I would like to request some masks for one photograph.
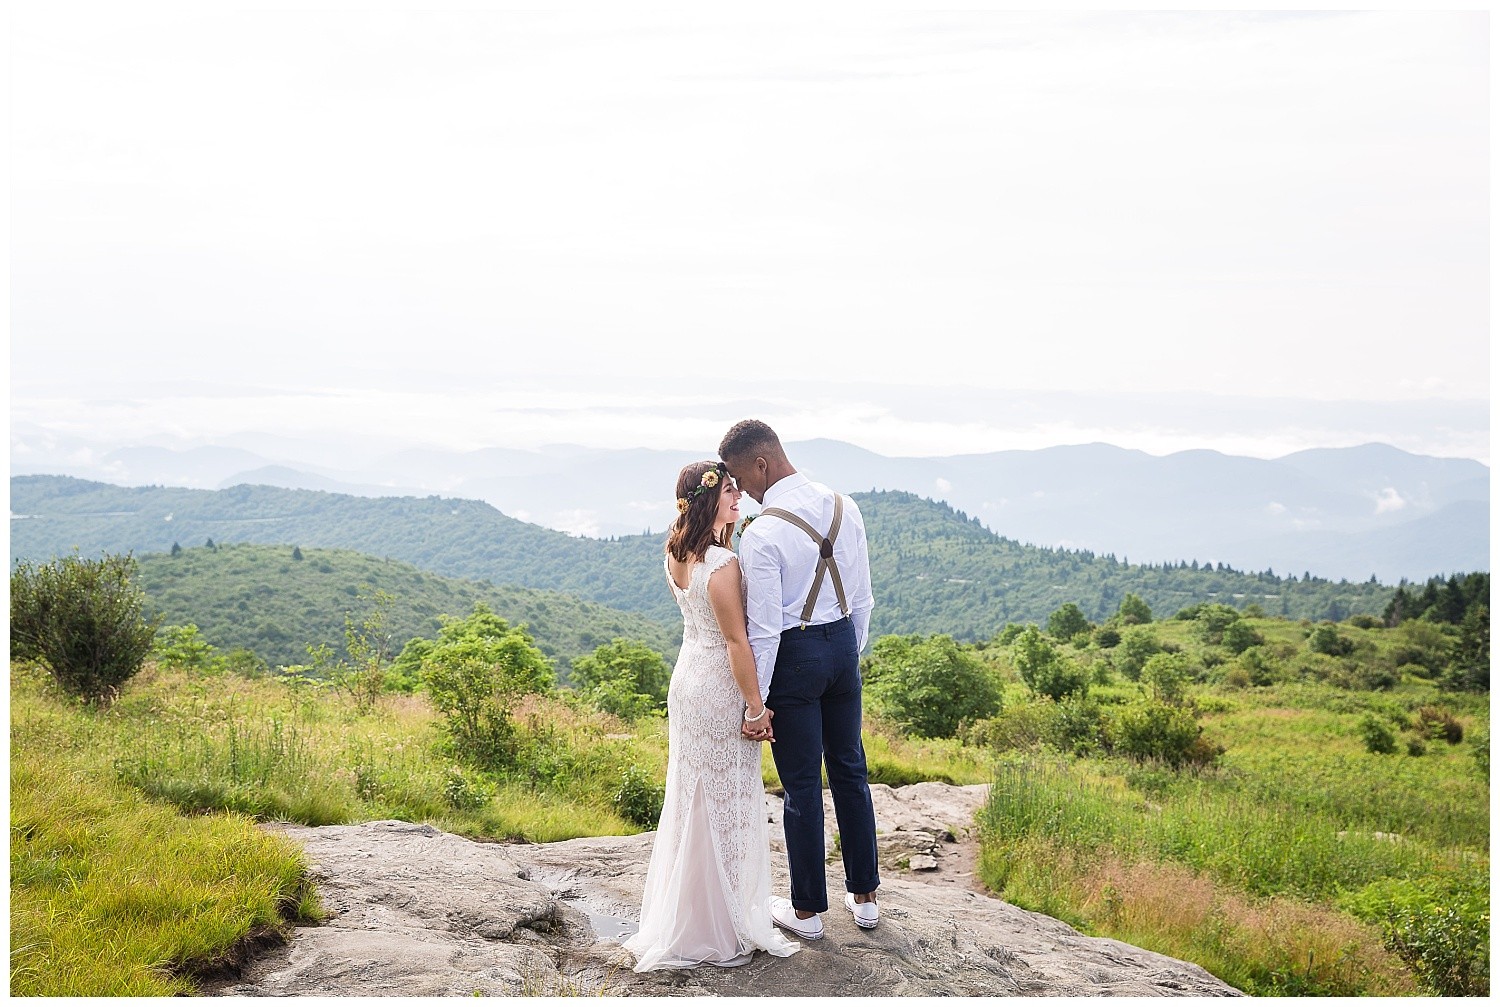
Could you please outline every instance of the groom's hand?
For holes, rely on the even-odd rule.
[[[774,716],[774,711],[766,708],[764,723],[757,721],[756,723],[742,722],[741,727],[742,736],[750,740],[774,742],[774,734],[771,724],[771,720]]]

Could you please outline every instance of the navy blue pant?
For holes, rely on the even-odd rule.
[[[861,736],[862,702],[856,631],[846,617],[834,623],[787,630],[782,634],[766,705],[773,709],[776,741],[770,748],[784,791],[784,828],[791,878],[791,902],[796,909],[821,913],[828,910],[821,770],[824,762],[835,811],[848,891],[858,894],[874,892],[879,886],[874,817]]]

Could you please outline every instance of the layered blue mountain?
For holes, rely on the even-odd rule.
[[[1302,451],[1269,461],[1202,450],[1159,456],[1102,444],[927,458],[887,457],[838,441],[812,440],[788,445],[795,463],[808,474],[847,491],[896,490],[947,503],[1003,537],[1036,545],[1090,550],[1146,562],[1191,561],[1338,579],[1419,580],[1457,570],[1489,569],[1489,469],[1475,460],[1425,457],[1380,444]],[[173,451],[158,447],[121,449],[96,456],[73,444],[13,455],[13,474],[55,472],[121,484],[222,488],[244,483],[329,491],[369,497],[437,494],[486,501],[507,515],[575,535],[610,537],[662,530],[673,517],[671,486],[678,468],[704,453],[648,450],[600,450],[560,445],[537,451],[493,448],[467,452],[410,449],[364,458],[346,457],[341,468],[325,464],[332,451],[309,448],[303,455],[326,460],[316,465],[290,457],[296,446],[281,440],[246,438],[243,446]]]

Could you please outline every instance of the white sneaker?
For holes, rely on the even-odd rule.
[[[785,898],[773,896],[770,900],[770,912],[773,923],[807,940],[815,940],[823,938],[823,924],[820,916],[816,915],[807,919],[798,918],[791,902]]]
[[[856,903],[854,894],[845,892],[844,905],[853,914],[855,922],[863,929],[872,929],[877,926],[879,919],[878,905],[873,901],[865,903]]]

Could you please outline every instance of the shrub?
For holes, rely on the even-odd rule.
[[[1485,732],[1472,737],[1472,753],[1475,764],[1481,774],[1488,778],[1489,774],[1489,734]]]
[[[1013,646],[1015,663],[1022,680],[1036,694],[1058,700],[1068,695],[1086,691],[1088,683],[1087,673],[1056,650],[1035,627],[1028,627],[1016,640]]]
[[[1192,678],[1192,667],[1190,659],[1184,654],[1159,653],[1147,660],[1141,672],[1140,680],[1150,691],[1153,697],[1159,702],[1174,705],[1181,705],[1185,698],[1186,687]]]
[[[444,785],[444,799],[451,807],[461,810],[473,810],[484,806],[493,795],[493,788],[476,777],[466,774],[457,766],[448,769]]]
[[[631,765],[624,771],[620,787],[613,796],[614,806],[624,818],[644,827],[652,827],[658,823],[664,800],[664,788],[657,786],[651,776],[637,765]]]
[[[1121,642],[1121,633],[1112,626],[1102,626],[1093,634],[1093,642],[1101,649],[1113,649]]]
[[[1264,637],[1246,622],[1242,619],[1229,624],[1223,631],[1221,639],[1222,645],[1232,654],[1239,655],[1249,648],[1264,643]]]
[[[1113,657],[1116,668],[1129,679],[1138,680],[1145,662],[1152,656],[1163,649],[1158,641],[1154,631],[1147,626],[1129,627],[1122,635],[1121,642],[1116,649]]]
[[[524,630],[512,626],[478,602],[470,616],[462,620],[445,618],[438,640],[415,639],[408,643],[399,661],[416,662],[435,709],[445,718],[444,730],[459,753],[483,765],[502,768],[515,760],[517,746],[510,710],[513,701],[525,693],[550,691],[553,681],[552,667]]]
[[[1058,641],[1068,642],[1081,633],[1088,633],[1093,627],[1078,605],[1073,602],[1066,602],[1050,614],[1047,621],[1047,633]]]
[[[1357,628],[1369,630],[1372,629],[1379,629],[1384,627],[1384,622],[1376,616],[1365,614],[1352,615],[1348,620],[1349,624]]]
[[[1401,623],[1392,634],[1396,641],[1390,653],[1392,663],[1398,666],[1412,664],[1419,665],[1426,670],[1421,677],[1432,678],[1441,675],[1447,666],[1449,653],[1453,645],[1443,631],[1433,624],[1419,620],[1408,620]]]
[[[1394,878],[1384,878],[1339,898],[1339,906],[1356,917],[1379,926],[1386,945],[1415,972],[1426,991],[1441,996],[1486,996],[1489,991],[1489,895],[1487,886],[1466,879],[1447,877],[1417,881]]]
[[[1348,655],[1354,650],[1353,641],[1339,633],[1335,624],[1325,623],[1315,626],[1308,638],[1308,646],[1313,652],[1335,657]]]
[[[1462,742],[1464,735],[1464,729],[1461,722],[1450,712],[1437,707],[1423,706],[1415,713],[1412,726],[1425,738],[1433,740],[1442,739],[1452,746]]]
[[[971,723],[964,732],[963,739],[965,744],[1002,750],[1031,750],[1049,743],[1056,734],[1057,704],[1050,701],[1043,700],[1012,705],[996,716]]]
[[[1118,611],[1120,621],[1126,626],[1150,623],[1152,620],[1152,612],[1148,604],[1137,595],[1133,593],[1127,593],[1121,601]]]
[[[1007,646],[1013,643],[1016,638],[1024,631],[1029,624],[1011,623],[1006,626],[995,638],[995,644],[1003,646]]]
[[[151,656],[160,665],[173,668],[197,670],[208,670],[215,665],[215,648],[202,637],[198,628],[194,623],[183,625],[171,625],[158,628],[153,644]]]
[[[1107,718],[1098,701],[1085,695],[1073,694],[1056,703],[1048,739],[1051,744],[1059,750],[1087,756],[1108,744]]]
[[[1285,675],[1285,668],[1265,646],[1252,646],[1241,653],[1237,659],[1237,664],[1244,672],[1250,684],[1257,686],[1268,686]]]
[[[1241,613],[1230,606],[1214,603],[1208,603],[1196,607],[1196,614],[1192,617],[1194,634],[1203,643],[1213,645],[1221,643],[1228,628],[1241,620]]]
[[[11,646],[13,656],[40,661],[65,692],[91,702],[109,702],[118,695],[120,687],[139,671],[151,649],[158,620],[144,617],[145,596],[132,582],[137,563],[130,555],[107,555],[95,561],[73,556],[39,566],[21,560],[11,576]]]
[[[1360,733],[1367,751],[1376,754],[1390,754],[1396,752],[1396,735],[1384,721],[1372,714],[1366,714],[1360,723]]]
[[[1000,711],[1000,688],[980,659],[945,634],[930,637],[889,635],[877,640],[862,668],[869,686],[869,693],[879,712],[910,733],[931,738],[952,738],[962,722],[988,718]]]
[[[671,672],[663,656],[642,643],[619,638],[598,647],[593,653],[574,660],[571,678],[576,689],[594,706],[628,720],[633,720],[665,708]]]
[[[1420,737],[1412,737],[1407,739],[1406,747],[1408,756],[1419,757],[1426,754],[1426,745],[1424,740]]]
[[[1138,760],[1158,760],[1176,768],[1191,763],[1203,765],[1214,761],[1223,750],[1201,739],[1202,729],[1191,712],[1185,708],[1151,701],[1129,705],[1119,710],[1110,724],[1109,739],[1114,751]]]

